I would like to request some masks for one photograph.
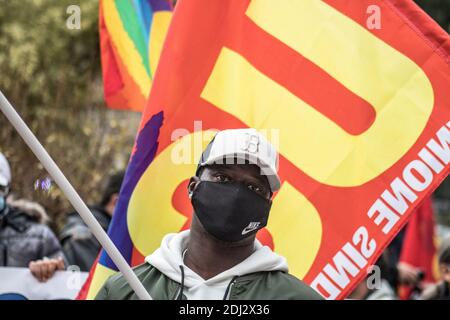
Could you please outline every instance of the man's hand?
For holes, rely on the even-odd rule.
[[[419,275],[420,269],[414,267],[406,263],[402,262],[398,263],[397,267],[399,274],[399,279],[401,283],[406,284],[412,285],[416,284],[419,280]]]
[[[56,259],[50,259],[46,258],[39,260],[33,261],[29,263],[29,267],[30,271],[37,280],[41,282],[45,282],[51,278],[57,270],[64,270],[65,268],[64,261],[61,257]]]

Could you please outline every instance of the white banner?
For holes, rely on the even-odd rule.
[[[37,280],[27,268],[14,268],[0,267],[0,300],[47,300],[74,299],[77,295],[88,275],[88,272],[66,271],[57,271],[53,277],[44,283]]]

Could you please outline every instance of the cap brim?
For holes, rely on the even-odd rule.
[[[216,157],[210,158],[206,161],[199,165],[201,166],[217,164],[235,164],[233,163],[227,163],[225,159],[236,159],[236,158],[249,161],[249,163],[256,165],[260,168],[262,175],[265,175],[267,178],[272,192],[275,192],[279,190],[281,185],[281,182],[277,173],[277,172],[272,169],[268,164],[263,162],[260,158],[255,157],[251,154],[245,153],[237,153],[227,156],[228,155],[223,155]],[[257,161],[253,161],[256,159]]]

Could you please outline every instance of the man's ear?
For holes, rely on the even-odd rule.
[[[194,191],[200,181],[199,177],[195,176],[193,176],[192,178],[191,176],[188,186],[188,192],[189,198],[191,198]]]
[[[119,194],[117,193],[116,193],[112,195],[111,194],[110,203],[115,207],[117,203],[119,198]]]

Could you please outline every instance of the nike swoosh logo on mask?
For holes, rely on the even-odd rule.
[[[258,229],[258,228],[260,224],[260,222],[251,222],[247,227],[243,229],[242,234],[243,235],[244,235],[253,231],[257,229]]]

